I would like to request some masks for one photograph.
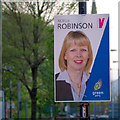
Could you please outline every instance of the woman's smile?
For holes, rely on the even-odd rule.
[[[83,60],[75,60],[73,61],[77,64],[82,64]]]

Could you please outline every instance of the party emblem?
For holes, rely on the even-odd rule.
[[[95,90],[96,90],[100,89],[102,85],[102,81],[100,80],[95,84],[94,89]]]

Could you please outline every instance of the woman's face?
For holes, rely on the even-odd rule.
[[[74,44],[76,43],[72,43],[70,47],[69,47],[65,53],[64,59],[67,60],[67,69],[75,70],[79,71],[77,70],[84,70],[85,67],[89,57],[89,53],[88,48],[87,46],[78,46]]]

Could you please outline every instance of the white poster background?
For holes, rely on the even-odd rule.
[[[62,46],[65,36],[69,33],[67,32],[79,30],[84,32],[87,36],[89,39],[90,40],[93,54],[93,64],[91,66],[91,70],[97,53],[97,49],[98,50],[101,40],[106,24],[109,15],[107,14],[85,14],[81,15],[56,15],[54,19],[54,72],[55,74],[60,72],[59,63],[58,64],[59,58],[60,53]],[[91,23],[93,24],[93,28],[91,29],[92,28],[82,29],[58,29],[58,27],[57,27],[60,22],[60,24],[65,23]],[[103,27],[101,28],[99,28],[99,17],[100,19],[105,18],[103,25]]]

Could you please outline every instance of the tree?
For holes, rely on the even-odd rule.
[[[40,80],[38,73],[40,68],[39,68],[44,62],[48,60],[47,56],[45,56],[46,50],[44,46],[46,43],[50,34],[51,33],[46,31],[49,25],[53,20],[53,15],[56,14],[62,14],[64,13],[69,14],[73,11],[76,6],[76,4],[72,3],[58,3],[62,5],[60,7],[57,2],[37,2],[35,3],[31,2],[27,2],[25,3],[3,3],[3,32],[3,71],[5,67],[6,66],[10,65],[14,66],[13,71],[12,69],[11,74],[17,79],[15,80],[20,80],[26,88],[30,96],[31,100],[31,118],[34,119],[36,118],[37,95],[38,91],[42,86],[43,85],[39,84]],[[57,6],[57,10],[55,9]]]
[[[93,0],[92,3],[92,8],[91,13],[93,14],[97,14],[97,11],[96,4],[95,0]]]

